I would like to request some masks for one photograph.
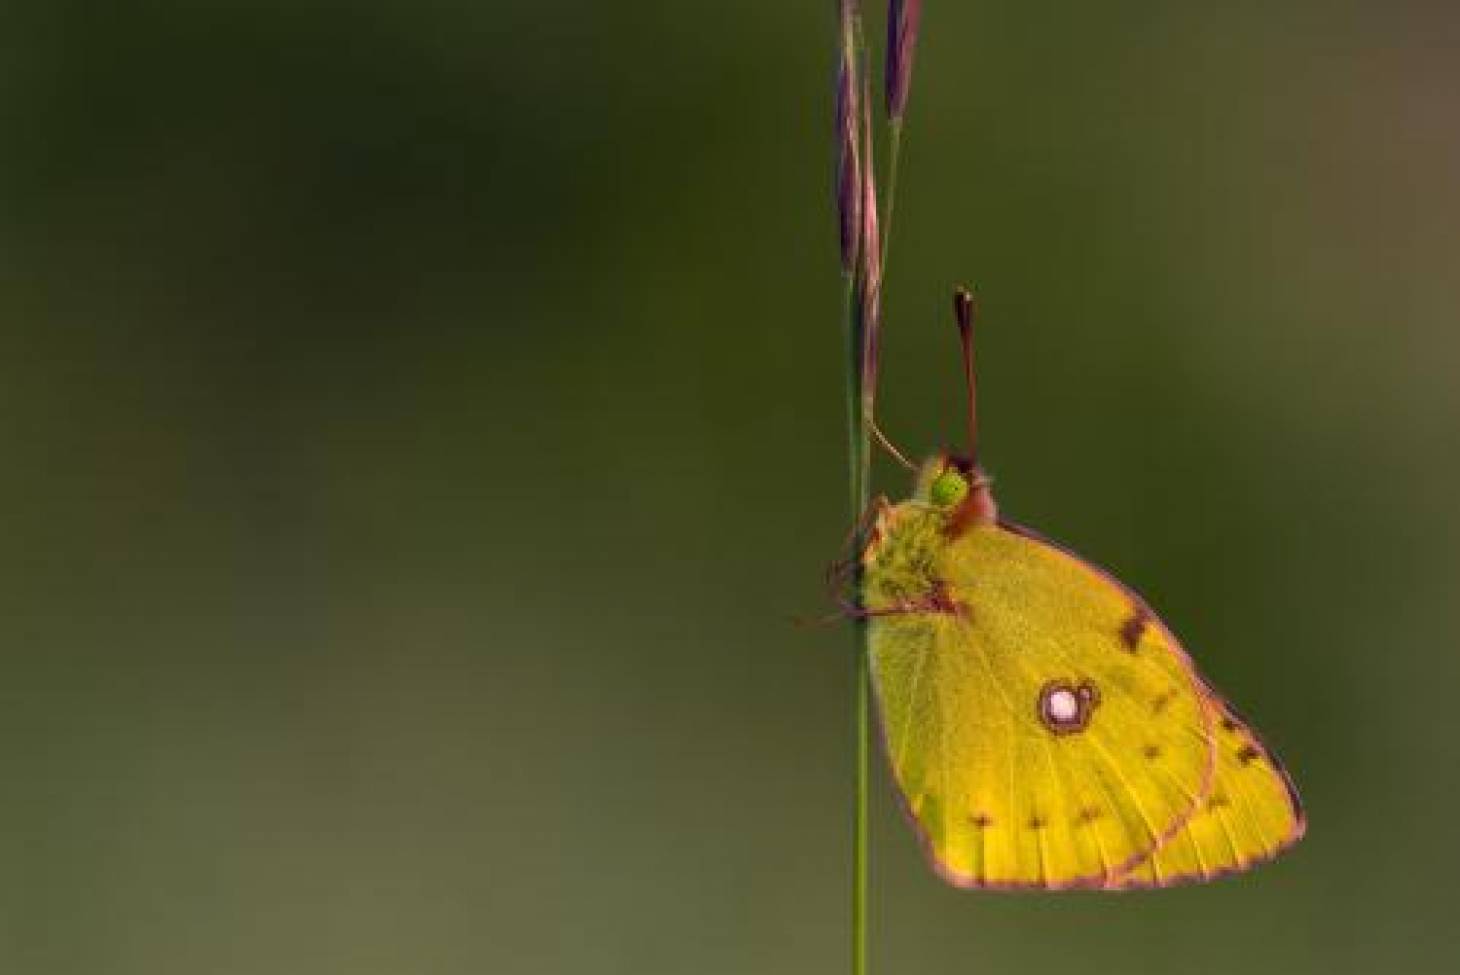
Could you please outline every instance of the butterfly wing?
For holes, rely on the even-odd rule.
[[[1191,666],[1177,642],[1136,596],[1106,575],[1049,543],[998,525],[974,525],[954,540],[944,538],[938,518],[914,502],[894,510],[864,558],[864,601],[873,614],[869,624],[870,656],[885,748],[899,789],[934,866],[950,883],[967,887],[1052,889],[1107,886],[1123,877],[1178,833],[1209,792],[1214,760],[1213,719]]]
[[[1215,730],[1217,754],[1213,785],[1203,804],[1171,841],[1119,880],[1122,887],[1156,887],[1211,880],[1271,860],[1302,838],[1305,822],[1298,795],[1282,766],[1245,722],[1216,693],[1207,689],[1204,694]]]

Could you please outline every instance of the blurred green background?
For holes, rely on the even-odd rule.
[[[0,970],[19,973],[842,973],[846,963],[850,671],[845,630],[791,625],[826,608],[819,578],[846,531],[841,324],[830,187],[833,3],[362,2],[48,3],[0,6],[0,654]],[[1284,860],[1240,880],[1156,894],[997,897],[947,889],[924,866],[879,771],[874,827],[874,972],[1452,972],[1456,955],[1460,540],[1453,511],[1460,482],[1460,86],[1455,6],[1412,2],[929,3],[915,79],[889,281],[881,414],[890,435],[918,453],[958,435],[961,396],[946,294],[960,280],[981,289],[984,446],[1005,510],[1109,566],[1150,598],[1290,765],[1310,808],[1310,836]]]

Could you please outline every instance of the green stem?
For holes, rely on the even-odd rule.
[[[870,665],[864,620],[853,618],[854,743],[851,956],[852,975],[866,975],[868,946],[869,824],[871,708]],[[865,309],[857,305],[854,282],[849,278],[848,293],[850,481],[853,518],[859,526],[871,503],[870,478],[871,434],[875,389],[864,381],[863,358],[865,354]],[[880,249],[881,280],[885,282],[901,142],[901,119],[890,121],[888,178],[880,240],[869,244]],[[859,563],[854,578],[853,605],[861,607],[861,572]],[[859,557],[866,541],[860,528],[854,541],[854,555]],[[863,163],[873,165],[869,157]]]
[[[864,621],[852,618],[854,685],[853,703],[854,749],[852,830],[851,948],[851,975],[865,975],[867,968],[868,833],[870,684]],[[866,323],[853,278],[849,274],[846,295],[848,354],[847,365],[850,501],[853,524],[858,526],[854,535],[852,557],[858,560],[863,547],[862,518],[870,503],[870,390],[865,388],[863,364]],[[853,606],[861,606],[861,569],[858,563],[853,575]]]
[[[855,752],[853,840],[852,936],[852,975],[865,975],[867,967],[868,818],[870,765],[869,746],[870,677],[862,622],[856,622],[855,627],[856,651],[853,656],[856,669],[855,680]]]

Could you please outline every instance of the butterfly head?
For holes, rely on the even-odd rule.
[[[950,513],[957,524],[987,523],[996,520],[997,510],[990,490],[991,480],[980,467],[966,458],[944,452],[935,455],[925,462],[918,472],[914,496],[918,500]]]

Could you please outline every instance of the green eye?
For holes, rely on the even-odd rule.
[[[941,473],[932,483],[929,490],[929,496],[932,503],[939,507],[948,507],[958,504],[967,496],[969,489],[968,481],[957,470],[949,469]]]

